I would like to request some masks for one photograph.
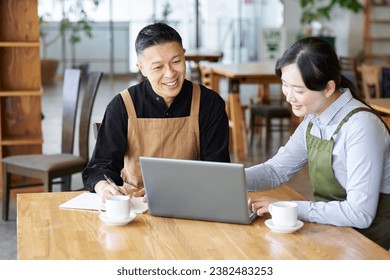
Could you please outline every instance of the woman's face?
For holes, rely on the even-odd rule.
[[[297,116],[300,117],[314,113],[320,115],[331,103],[328,97],[328,90],[320,91],[314,91],[307,89],[303,81],[301,74],[298,68],[296,63],[288,65],[282,68],[282,77],[281,75],[282,83],[282,91],[285,96],[287,101],[291,104],[293,113]]]

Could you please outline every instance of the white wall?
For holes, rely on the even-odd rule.
[[[355,57],[357,55],[362,51],[363,47],[363,32],[364,16],[362,12],[358,14],[353,14],[355,13],[350,14],[349,27],[349,34],[348,39],[349,37],[348,43],[346,43],[348,46],[348,53],[345,53]]]
[[[74,52],[77,64],[90,63],[90,71],[102,71],[108,74],[110,70],[112,66],[115,74],[129,73],[129,71],[129,22],[114,22],[113,43],[113,65],[110,64],[110,49],[109,26],[109,22],[92,23],[92,38],[90,38],[83,36],[80,43],[75,44]],[[55,43],[48,46],[46,55],[41,47],[41,58],[57,59],[61,61],[57,74],[61,75],[64,68],[71,67],[72,65],[72,46],[69,42],[65,40],[65,61],[62,61],[62,41],[60,37]],[[49,40],[57,36],[58,34],[58,22],[51,22],[45,29]]]

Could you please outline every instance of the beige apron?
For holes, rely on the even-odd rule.
[[[186,159],[196,160],[200,159],[200,148],[199,125],[198,119],[200,103],[200,88],[198,84],[193,84],[193,90],[190,116],[177,118],[137,118],[133,102],[128,90],[121,91],[121,95],[123,100],[128,114],[128,145],[126,154],[124,160],[124,167],[121,172],[121,176],[125,182],[136,188],[143,188],[143,183],[139,160],[140,156],[167,158]]]

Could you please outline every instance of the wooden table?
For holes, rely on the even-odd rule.
[[[388,127],[390,127],[390,98],[372,98],[368,100],[368,103],[376,110],[380,113],[381,117]]]
[[[369,104],[376,110],[380,112],[390,114],[390,98],[373,98],[368,100]]]
[[[189,61],[195,61],[193,62],[198,63],[201,61],[218,62],[223,56],[223,52],[221,51],[214,51],[200,48],[198,49],[194,49],[186,50],[185,55],[185,59]]]
[[[213,79],[211,88],[219,93],[219,81],[221,77],[227,78],[228,86],[228,102],[227,107],[228,113],[232,126],[232,132],[233,148],[235,159],[240,162],[244,161],[246,157],[246,151],[247,139],[245,123],[240,100],[240,84],[257,84],[263,87],[263,98],[262,96],[263,103],[267,104],[269,101],[269,84],[281,84],[280,78],[275,75],[274,68],[275,67],[274,63],[244,63],[234,64],[212,63],[202,63],[202,67],[211,68]]]
[[[390,259],[390,253],[380,247],[351,228],[333,226],[310,223],[306,223],[299,231],[288,234],[275,233],[266,227],[264,222],[269,216],[259,218],[251,225],[242,225],[157,217],[152,216],[147,213],[139,215],[129,225],[118,227],[109,227],[99,220],[97,211],[62,210],[58,206],[81,192],[55,192],[51,193],[39,193],[17,194],[17,225],[18,259],[96,259],[181,260],[201,259],[216,260],[296,259]],[[260,193],[252,193],[251,196],[272,195],[281,199],[303,199],[303,197],[288,187],[284,186],[276,190]]]
[[[199,65],[200,61],[213,62],[218,62],[222,59],[223,55],[223,51],[217,51],[209,50],[201,48],[196,48],[198,49],[194,49],[186,50],[185,55],[185,60],[193,63],[194,64],[190,65],[191,72],[196,75],[192,75],[192,79],[197,81],[200,82],[201,78],[201,71]]]

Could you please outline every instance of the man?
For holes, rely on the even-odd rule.
[[[228,146],[229,132],[228,120],[225,109],[225,103],[220,95],[205,87],[194,84],[185,79],[186,74],[185,53],[180,35],[171,27],[161,22],[144,27],[137,36],[135,44],[138,61],[137,66],[146,80],[121,92],[108,104],[97,138],[95,147],[91,160],[82,175],[85,188],[93,192],[97,192],[103,199],[109,195],[129,194],[136,188],[135,197],[144,195],[142,176],[139,163],[139,156],[147,156],[212,161],[230,162]],[[107,182],[104,175],[111,178],[119,188]]]

